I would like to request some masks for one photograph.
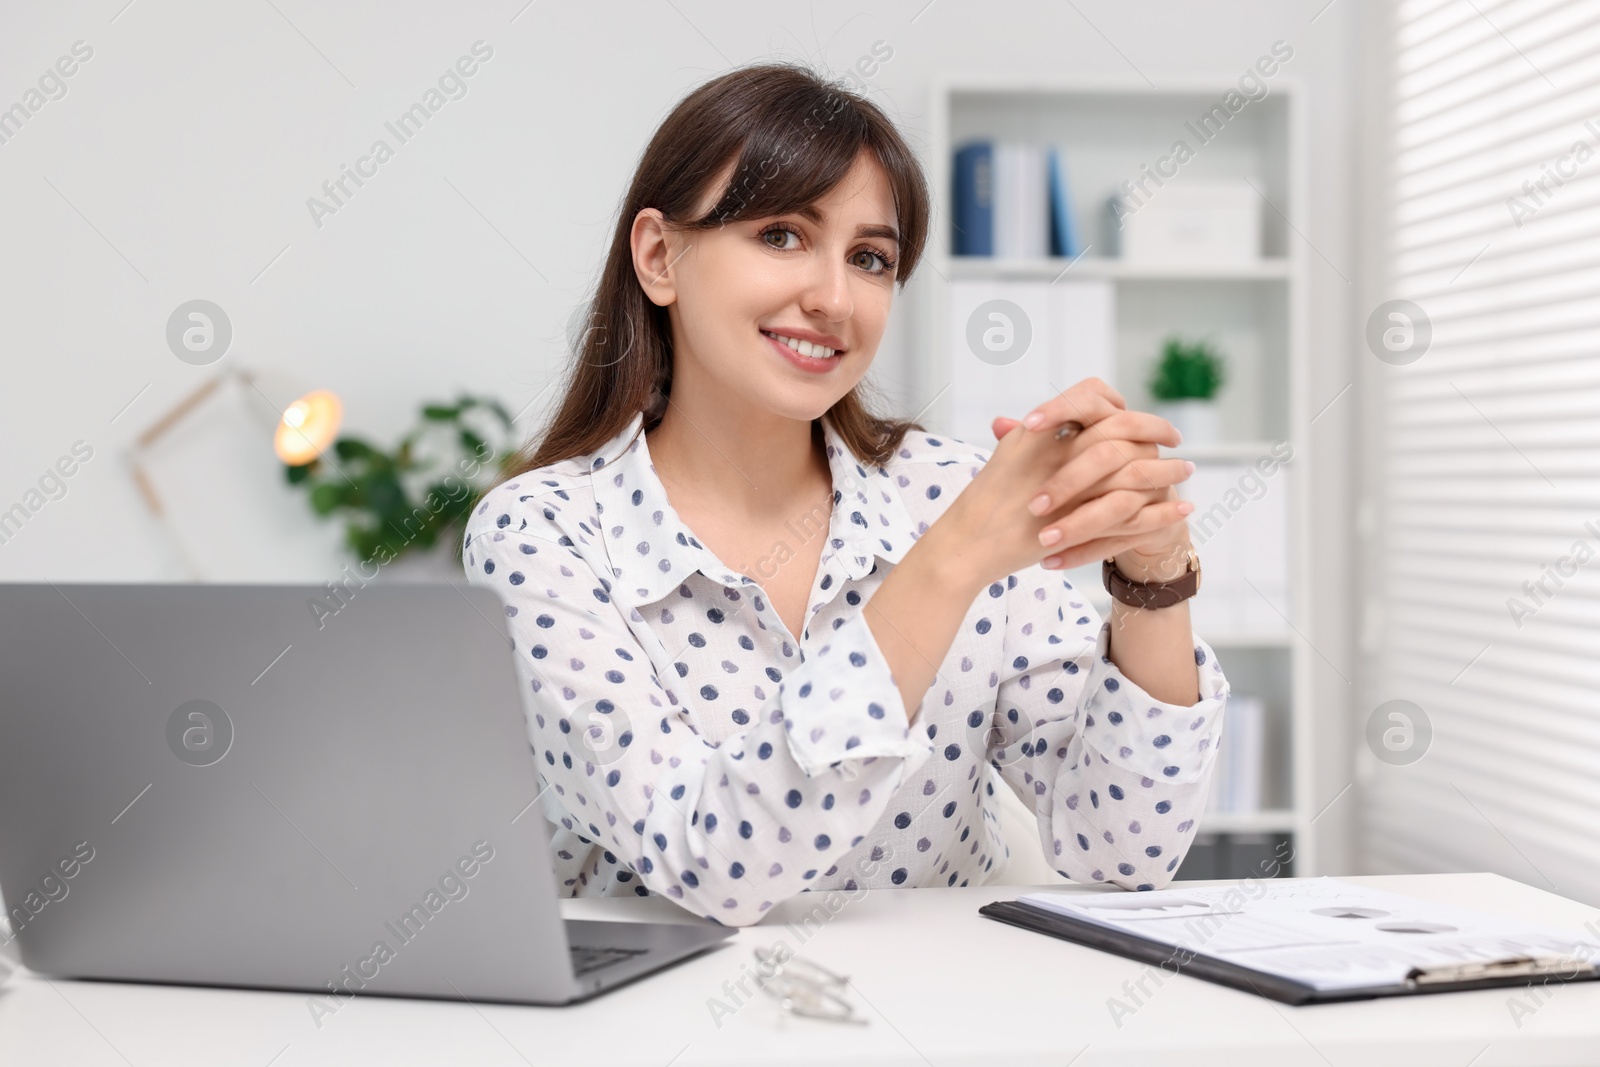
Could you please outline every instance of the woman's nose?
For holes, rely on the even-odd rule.
[[[833,322],[845,321],[853,313],[853,304],[848,281],[848,267],[837,256],[819,257],[802,301],[806,311]]]

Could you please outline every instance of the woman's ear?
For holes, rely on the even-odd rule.
[[[640,211],[633,221],[630,238],[634,268],[642,289],[653,303],[663,307],[672,304],[677,296],[672,267],[685,251],[685,237],[668,228],[660,209],[646,208]]]

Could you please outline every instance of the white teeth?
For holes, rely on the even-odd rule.
[[[833,349],[804,340],[798,339],[763,331],[766,335],[775,339],[806,357],[813,358],[831,358],[838,354],[837,350]]]

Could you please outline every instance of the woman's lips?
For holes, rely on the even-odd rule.
[[[822,358],[806,357],[763,331],[761,335],[764,339],[779,355],[798,368],[808,373],[817,374],[828,374],[844,357],[843,353],[835,356]]]

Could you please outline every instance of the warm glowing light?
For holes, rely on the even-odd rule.
[[[277,456],[284,463],[293,466],[301,466],[312,461],[334,442],[341,421],[342,403],[334,393],[324,390],[317,390],[294,401],[285,410],[275,432],[274,445]]]

